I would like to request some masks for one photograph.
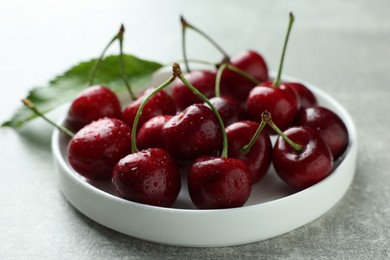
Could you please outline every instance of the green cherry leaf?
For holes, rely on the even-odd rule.
[[[82,62],[72,67],[49,82],[46,86],[40,87],[36,87],[31,90],[26,98],[33,102],[37,108],[44,113],[48,112],[65,103],[70,101],[75,98],[80,91],[88,87],[89,77],[96,58],[88,61]],[[125,71],[129,83],[131,84],[134,91],[148,85],[153,73],[162,67],[162,64],[152,61],[143,60],[131,55],[124,55],[123,59]],[[113,55],[105,57],[100,64],[94,81],[96,85],[103,85],[111,89],[117,93],[126,90],[120,70],[119,63],[119,55]],[[18,128],[28,121],[36,118],[36,115],[26,107],[20,106],[10,120],[3,122],[2,127],[9,127]]]

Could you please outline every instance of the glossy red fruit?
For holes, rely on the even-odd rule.
[[[249,143],[252,137],[255,133],[260,124],[252,121],[240,121],[230,125],[226,128],[226,132],[228,140],[228,149],[229,157],[239,159],[245,162],[248,166],[250,173],[252,184],[259,182],[267,173],[271,163],[272,149],[272,144],[267,131],[262,131],[251,148],[248,153],[243,153],[242,148]]]
[[[131,131],[129,127],[120,120],[111,118],[102,118],[87,125],[77,132],[68,145],[68,160],[72,167],[81,175],[90,180],[105,179],[111,178],[111,171],[115,164],[123,157],[131,152]]]
[[[210,108],[202,104],[194,104],[178,114],[172,117],[162,128],[162,138],[166,148],[174,157],[182,161],[191,160],[201,155],[214,155],[221,148],[222,142],[222,137],[220,128],[216,117]]]
[[[188,186],[190,198],[196,207],[200,209],[217,209],[238,207],[243,206],[248,199],[251,191],[251,183],[249,170],[246,164],[240,160],[231,158],[227,158],[203,156],[194,161],[190,168],[188,178]]]
[[[272,115],[273,121],[279,128],[283,130],[290,126],[293,122],[297,116],[298,110],[299,105],[297,97],[295,93],[292,89],[288,88],[283,84],[278,87],[273,86],[273,82],[266,82],[259,85],[252,89],[248,97],[247,102],[247,113],[251,119],[257,122],[261,122],[261,115],[265,110],[269,111]]]
[[[330,149],[333,155],[334,159],[336,159],[343,154],[347,147],[349,142],[349,138],[348,131],[345,124],[339,116],[327,108],[318,106],[318,107],[307,108],[301,112],[297,121],[301,125],[310,127],[316,130]]]
[[[223,96],[221,97],[214,97],[209,99],[209,100],[216,109],[220,115],[225,126],[227,126],[235,122],[243,120],[247,118],[246,112],[245,111],[241,103],[233,98],[234,97],[227,96]]]
[[[165,147],[162,136],[162,128],[166,122],[170,120],[173,117],[170,115],[160,115],[152,118],[145,122],[142,127],[138,130],[137,135],[137,147],[141,150],[149,148],[163,148]]]
[[[317,106],[318,104],[316,97],[314,95],[311,90],[304,85],[300,83],[294,82],[284,82],[283,84],[290,88],[292,88],[296,93],[299,99],[300,109],[305,109],[311,107]]]
[[[317,183],[329,175],[333,166],[333,157],[327,145],[323,141],[316,131],[308,127],[299,126],[288,129],[283,133],[295,143],[303,146],[303,151],[298,152],[280,136],[278,137],[273,150],[273,164],[276,172],[283,181],[293,187],[299,189],[304,189]]]
[[[263,57],[257,52],[253,50],[245,50],[240,52],[234,56],[230,58],[230,63],[237,68],[246,72],[256,78],[259,82],[263,82],[268,80],[269,78],[267,65]],[[221,91],[222,95],[226,95],[231,96],[241,101],[245,101],[248,95],[252,88],[256,86],[256,84],[241,75],[229,70],[225,70],[222,75],[221,80]]]
[[[114,187],[120,196],[128,200],[144,204],[165,207],[170,207],[176,200],[181,188],[181,177],[179,173],[175,162],[168,152],[162,149],[156,148],[144,150],[128,155],[119,161],[115,166],[113,170],[112,181]]]
[[[160,91],[149,100],[144,107],[138,123],[138,129],[149,119],[158,115],[174,115],[176,112],[176,107],[172,98],[169,94],[168,95],[164,90]],[[131,128],[133,125],[136,114],[140,106],[143,101],[153,90],[153,88],[148,88],[143,94],[130,104],[124,109],[122,118],[125,123]]]
[[[116,118],[120,119],[122,115],[120,103],[115,93],[109,89],[103,86],[92,86],[80,92],[78,96],[74,99],[69,109],[65,124],[67,127],[76,132],[84,126],[90,123],[95,120],[105,117]]]
[[[208,71],[204,70],[195,70],[185,75],[186,79],[197,89],[204,95],[208,98],[215,96],[215,86],[216,76],[215,72]],[[178,110],[181,111],[185,109],[189,106],[193,104],[199,103],[203,103],[202,99],[193,93],[181,80],[177,79],[172,84],[172,90],[171,88],[172,97],[175,103]]]

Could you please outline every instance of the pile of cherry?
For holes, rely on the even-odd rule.
[[[262,56],[254,50],[246,50],[233,57],[226,57],[216,68],[209,70],[194,70],[183,73],[178,63],[173,65],[172,76],[160,86],[148,89],[123,109],[115,93],[103,86],[92,86],[83,91],[71,104],[66,120],[66,126],[76,133],[68,143],[68,161],[79,174],[90,180],[110,180],[119,196],[132,201],[157,206],[170,207],[176,201],[182,185],[188,185],[190,198],[196,207],[202,209],[215,209],[237,207],[244,205],[250,195],[252,186],[261,181],[267,173],[272,163],[277,174],[284,182],[298,190],[304,189],[317,183],[329,175],[333,169],[334,163],[344,152],[349,142],[347,128],[339,116],[327,108],[319,106],[315,97],[309,88],[298,82],[281,82],[281,73],[286,44],[285,42],[278,75],[274,80],[270,79],[267,66]],[[181,174],[187,174],[187,184],[181,184]],[[286,43],[294,18],[291,13]],[[275,144],[271,142],[270,135],[278,135]],[[182,19],[182,23],[188,27],[194,27]]]

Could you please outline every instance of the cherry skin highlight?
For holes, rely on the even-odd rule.
[[[115,164],[123,157],[131,152],[131,131],[128,126],[118,119],[108,118],[102,118],[87,125],[77,132],[68,145],[68,160],[72,167],[81,175],[90,180],[107,179],[111,178],[111,171]]]
[[[213,155],[219,150],[222,144],[222,134],[216,117],[210,108],[202,104],[194,104],[178,114],[172,117],[162,128],[162,139],[167,150],[177,159],[181,161],[188,161],[202,155]]]
[[[250,93],[247,100],[247,112],[250,118],[251,119],[257,122],[261,122],[261,112],[268,110],[272,115],[273,120],[276,125],[283,130],[290,126],[294,121],[297,115],[299,106],[297,97],[294,91],[288,88],[283,84],[278,87],[273,86],[273,82],[265,82],[255,87]]]
[[[266,130],[262,131],[251,148],[247,153],[243,153],[242,148],[249,143],[252,137],[255,133],[260,124],[252,121],[240,121],[230,125],[226,128],[226,132],[228,140],[228,152],[229,157],[239,159],[245,162],[248,166],[250,173],[252,184],[259,182],[267,173],[271,164],[272,150],[272,143]]]
[[[298,152],[280,136],[278,137],[273,150],[273,164],[276,172],[283,181],[289,185],[297,189],[305,189],[319,182],[329,175],[333,166],[333,157],[327,145],[323,141],[316,131],[308,127],[299,126],[290,128],[283,133],[295,143],[303,146],[303,150]]]
[[[335,160],[345,151],[347,147],[349,142],[349,138],[348,131],[344,123],[339,116],[327,108],[317,106],[319,107],[308,108],[302,111],[299,116],[298,120],[298,124],[310,127],[316,130],[330,149]]]
[[[120,160],[114,167],[112,177],[112,184],[120,196],[128,200],[140,203],[163,207],[169,207],[173,205],[179,194],[181,186],[181,177],[179,173],[175,162],[168,152],[159,148],[151,148],[128,155]]]
[[[188,186],[190,197],[195,206],[200,209],[218,209],[238,207],[243,206],[248,199],[251,191],[251,183],[249,170],[246,164],[240,160],[231,158],[212,157],[208,156],[202,156],[195,160],[190,167],[188,178]]]
[[[80,92],[78,96],[74,99],[68,111],[65,124],[69,129],[76,132],[86,125],[90,123],[95,120],[105,117],[116,118],[120,119],[122,116],[121,106],[119,101],[115,93],[106,87],[102,86],[92,86]]]

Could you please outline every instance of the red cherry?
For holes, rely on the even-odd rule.
[[[162,138],[166,148],[175,158],[182,160],[190,160],[202,155],[211,155],[217,153],[215,152],[221,148],[222,140],[221,131],[216,117],[210,108],[202,104],[194,104],[185,109],[185,110],[174,116],[162,127]]]
[[[214,72],[203,70],[195,70],[185,75],[186,79],[196,88],[203,94],[208,98],[215,96],[215,85],[216,75]],[[178,79],[173,82],[172,89],[172,97],[179,111],[181,111],[193,104],[199,103],[203,103],[202,99],[193,93],[181,80]]]
[[[251,184],[250,175],[248,167],[245,163],[238,159],[203,156],[194,161],[191,166],[188,177],[188,187],[190,197],[196,207],[202,209],[213,209],[230,208],[243,206],[249,197],[251,190]]]
[[[296,117],[298,112],[298,102],[296,94],[292,90],[288,88],[283,84],[278,87],[273,86],[273,82],[265,82],[260,85],[255,87],[250,93],[247,100],[247,112],[250,118],[255,121],[260,122],[261,120],[261,113],[266,110],[270,112],[272,115],[273,120],[278,127],[284,130],[292,124]]]
[[[334,159],[336,159],[345,151],[347,147],[349,142],[349,138],[348,131],[344,123],[340,117],[329,109],[322,107],[313,107],[303,110],[300,114],[298,120],[298,124],[310,127],[316,130],[330,149],[333,155]]]
[[[281,83],[281,78],[285,54],[289,37],[294,20],[294,16],[291,12],[289,15],[289,22],[281,57],[277,76],[274,82],[264,82],[252,89],[247,100],[247,112],[252,120],[260,122],[261,113],[267,110],[272,114],[273,120],[278,127],[284,130],[294,121],[298,111],[299,105],[299,100],[296,92],[292,89]]]
[[[267,81],[269,77],[268,74],[268,68],[262,56],[257,52],[253,50],[245,50],[230,58],[230,63],[235,67],[251,75],[255,78],[260,82]],[[231,96],[241,101],[245,101],[251,89],[257,85],[250,80],[234,72],[229,70],[225,70],[222,75],[221,82],[221,94]]]
[[[283,83],[286,87],[291,88],[295,91],[298,97],[300,106],[301,109],[305,109],[311,107],[317,106],[317,100],[316,98],[310,89],[309,89],[304,85],[300,83],[294,82],[285,82]]]
[[[240,121],[242,122],[237,122],[230,125],[226,128],[226,132],[228,140],[228,148],[229,157],[239,159],[245,162],[248,166],[250,172],[252,184],[258,182],[266,175],[271,163],[272,146],[270,138],[267,131],[262,131],[251,148],[247,153],[243,153],[243,147],[249,143],[260,125],[258,123],[251,121]]]
[[[137,145],[139,149],[144,150],[142,149],[153,148],[164,148],[165,146],[163,142],[162,135],[162,128],[164,124],[172,118],[172,116],[170,115],[160,115],[152,118],[145,122],[142,127],[141,127],[137,133]]]
[[[236,100],[232,97],[228,96],[224,96],[220,97],[214,97],[209,99],[209,100],[214,106],[219,113],[222,119],[225,126],[227,126],[235,122],[243,120],[247,118],[246,112],[245,111],[241,103]]]
[[[80,130],[76,134],[71,140],[68,146],[68,160],[72,167],[81,175],[88,179],[94,180],[111,178],[111,171],[115,164],[123,157],[131,152],[131,131],[129,127],[120,120],[111,118],[102,118],[87,125]]]
[[[65,124],[69,128],[74,131],[78,131],[79,129],[95,120],[105,117],[116,118],[120,119],[122,115],[120,103],[115,93],[109,89],[103,86],[92,86],[80,92],[78,96],[74,100],[69,108],[68,113]]]
[[[321,137],[312,129],[308,127],[299,126],[290,128],[283,133],[296,144],[302,146],[302,150],[298,151],[291,146],[283,137],[279,136],[275,144],[273,151],[273,164],[276,172],[281,179],[289,185],[298,189],[304,189],[317,183],[329,175],[333,166],[333,157],[327,145],[323,141]]]
[[[153,117],[159,115],[174,115],[176,112],[176,108],[173,100],[171,96],[165,92],[166,91],[161,90],[148,101],[144,108],[141,116],[138,123],[138,129],[148,120]],[[131,128],[134,122],[135,116],[142,102],[155,88],[149,88],[139,97],[135,101],[130,104],[124,109],[122,118],[125,123]]]
[[[128,155],[119,161],[115,166],[113,170],[112,179],[113,186],[121,197],[136,202],[151,205],[166,207],[170,207],[175,201],[180,191],[181,185],[181,177],[179,173],[175,162],[168,152],[162,149],[156,148],[152,148]]]

